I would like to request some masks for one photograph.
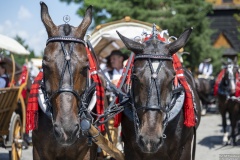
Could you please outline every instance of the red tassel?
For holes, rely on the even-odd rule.
[[[30,130],[34,130],[38,128],[38,107],[39,109],[38,102],[38,92],[39,86],[43,77],[43,73],[41,72],[39,72],[39,73],[35,79],[31,87],[30,95],[28,101],[26,118],[26,133],[29,133]]]
[[[38,111],[27,111],[26,124],[27,124],[26,127],[26,132],[28,135],[29,131],[34,130],[38,128]]]
[[[184,76],[184,71],[183,71],[181,63],[178,58],[176,54],[174,54],[173,57],[173,63],[174,69],[176,73],[176,75],[179,80],[181,84],[184,88],[185,92],[184,109],[184,125],[188,127],[192,127],[195,126],[196,123],[195,118],[194,108],[193,95],[192,91],[190,87],[187,82],[186,78]]]
[[[192,104],[191,106],[192,100],[190,100],[190,97],[193,97],[191,96],[188,95],[188,97],[185,93],[184,109],[184,115],[185,119],[184,122],[185,126],[190,127],[196,126],[195,125],[195,119],[194,108],[193,110],[194,106]]]

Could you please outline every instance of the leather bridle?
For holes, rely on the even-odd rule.
[[[161,111],[166,112],[166,109],[160,105],[160,88],[158,84],[157,83],[157,77],[162,66],[164,60],[165,61],[172,61],[172,57],[164,55],[146,54],[139,54],[135,56],[135,60],[133,61],[136,61],[140,59],[146,59],[149,65],[149,66],[151,73],[151,83],[149,88],[148,89],[148,94],[146,104],[146,106],[139,107],[136,109],[153,110],[157,110]],[[153,95],[152,92],[154,85],[156,88],[157,94],[158,104],[150,106],[149,105],[150,97]],[[152,60],[158,60],[159,62],[156,71],[154,69],[152,62]],[[134,84],[134,80],[133,78],[133,82]],[[133,93],[133,90],[132,91]]]
[[[83,103],[85,106],[88,97],[94,90],[94,83],[91,84],[91,86],[88,84],[89,80],[88,81],[89,76],[87,76],[87,85],[85,91],[81,94],[78,93],[78,91],[74,90],[73,75],[71,68],[71,57],[73,50],[75,44],[78,43],[82,44],[85,46],[86,46],[86,42],[84,40],[73,37],[64,37],[58,36],[56,37],[51,37],[47,40],[46,45],[47,45],[51,42],[59,42],[61,45],[62,50],[64,54],[64,62],[59,83],[59,88],[50,95],[46,92],[46,83],[45,78],[43,75],[43,80],[41,86],[42,91],[44,95],[45,102],[47,106],[47,112],[50,112],[50,114],[48,113],[47,115],[51,115],[51,119],[52,117],[53,110],[52,103],[52,99],[58,95],[64,92],[68,92],[73,94],[76,98],[78,103],[79,113],[80,111],[80,107]],[[66,88],[63,88],[62,85],[64,76],[66,69],[67,69],[70,76],[70,87]],[[67,42],[70,43],[70,48],[68,52],[63,44]],[[43,69],[44,71],[44,66]]]
[[[136,135],[138,135],[139,131],[140,122],[138,116],[138,112],[141,110],[156,110],[156,111],[165,113],[165,116],[163,122],[163,133],[167,125],[172,119],[176,117],[176,116],[180,111],[183,105],[184,97],[184,92],[183,88],[179,83],[178,86],[173,86],[174,88],[171,92],[171,97],[172,95],[171,101],[168,105],[164,106],[161,106],[160,87],[158,83],[157,82],[157,78],[160,71],[163,66],[163,61],[172,61],[172,57],[167,55],[145,54],[137,54],[135,57],[134,62],[135,62],[140,59],[142,60],[146,60],[148,63],[151,73],[151,81],[150,85],[148,89],[147,101],[145,106],[140,106],[136,107],[136,103],[134,101],[134,90],[133,85],[131,89],[132,105],[133,118],[135,129]],[[151,106],[149,105],[150,97],[152,96],[157,96],[158,100],[158,104],[156,104]],[[159,62],[157,67],[155,71],[152,62],[153,60]],[[153,95],[152,93],[153,87],[156,87],[157,95]],[[132,86],[135,82],[134,81],[134,77],[132,77]],[[164,139],[166,136],[164,133],[163,136]]]
[[[219,85],[219,91],[218,89],[219,94],[227,96],[231,96],[235,93],[231,93],[231,88],[230,84],[232,81],[234,85],[236,82],[235,74],[237,73],[234,72],[234,68],[238,68],[238,66],[234,66],[233,64],[230,64],[226,66],[225,70],[226,70],[222,80]],[[226,75],[227,73],[227,77]]]

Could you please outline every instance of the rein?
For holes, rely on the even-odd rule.
[[[100,73],[109,84],[110,88],[111,88],[115,95],[114,99],[112,101],[107,108],[105,108],[104,114],[98,115],[98,117],[94,124],[97,125],[105,124],[109,119],[115,116],[116,116],[115,119],[116,121],[116,117],[119,117],[118,114],[122,114],[121,113],[124,109],[126,103],[128,103],[130,98],[128,94],[123,92],[122,89],[123,85],[126,84],[127,84],[128,88],[130,87],[130,78],[131,70],[133,63],[132,63],[133,61],[134,53],[132,53],[129,58],[125,67],[124,67],[122,75],[119,81],[117,86],[116,86],[109,81],[111,80],[109,80],[101,69],[101,67],[98,71],[98,73]],[[93,55],[96,55],[90,43],[89,44],[89,48],[90,48]],[[119,102],[119,97],[121,97],[121,102]],[[98,62],[96,62],[96,65],[99,66]],[[121,122],[119,121],[117,122],[119,122],[117,125]]]

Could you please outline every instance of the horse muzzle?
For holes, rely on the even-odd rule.
[[[154,138],[151,136],[144,136],[140,135],[138,138],[138,142],[139,146],[142,151],[142,152],[147,153],[153,153],[157,152],[160,147],[162,146],[164,139],[163,137],[157,138],[159,137],[154,137]]]
[[[80,129],[79,124],[72,125],[69,127],[65,127],[65,128],[60,125],[59,126],[56,122],[53,127],[54,133],[55,136],[57,140],[60,144],[68,146],[73,144],[78,138],[79,132],[80,134]]]

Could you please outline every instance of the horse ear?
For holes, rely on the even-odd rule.
[[[193,29],[192,27],[190,28],[185,30],[180,36],[177,40],[167,45],[167,46],[169,50],[170,54],[174,54],[175,53],[180,49],[186,45],[184,44],[186,44]]]
[[[116,31],[120,38],[128,49],[132,51],[136,54],[143,53],[144,45],[142,44],[127,38],[128,37],[125,37],[122,35],[117,31]]]
[[[40,2],[41,8],[41,18],[44,25],[47,31],[48,35],[48,37],[51,37],[55,35],[56,34],[55,32],[57,31],[57,27],[53,22],[49,14],[47,5],[43,2],[42,1]]]
[[[86,33],[86,32],[92,21],[92,6],[90,5],[87,9],[84,17],[81,23],[78,27],[76,31],[76,34],[78,34],[74,36],[81,38],[79,39],[83,39]]]

